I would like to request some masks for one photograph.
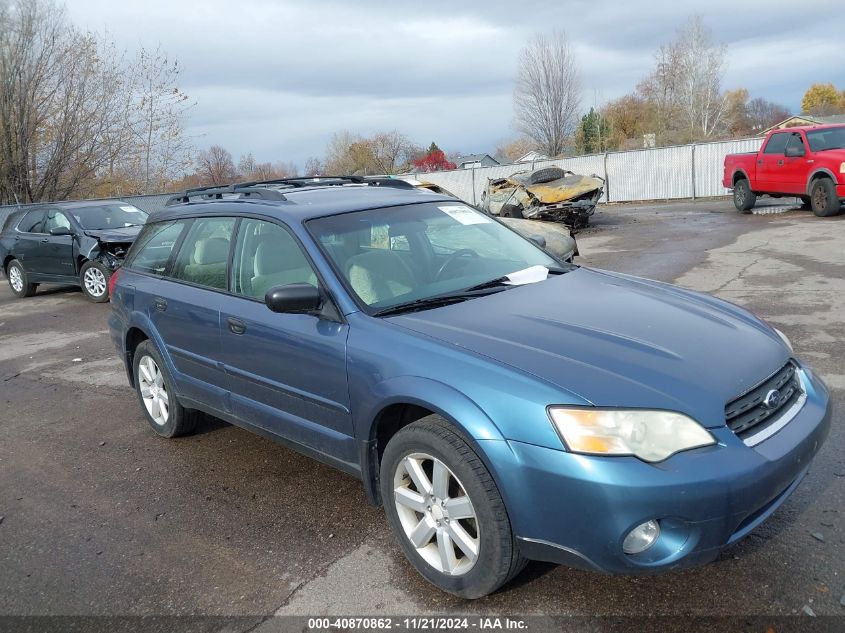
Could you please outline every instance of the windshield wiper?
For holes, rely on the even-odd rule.
[[[372,314],[375,316],[387,316],[409,312],[433,308],[460,302],[476,297],[491,294],[492,287],[477,288],[469,289],[456,292],[424,298],[402,303],[379,310]],[[498,288],[492,292],[499,292]],[[501,288],[503,291],[506,287]]]

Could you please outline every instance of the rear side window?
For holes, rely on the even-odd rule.
[[[186,225],[186,221],[173,221],[146,225],[137,238],[125,262],[124,267],[137,271],[160,275],[164,274],[174,248]]]
[[[34,233],[38,233],[42,232],[42,222],[44,214],[44,210],[34,210],[25,214],[24,216],[18,225],[18,230],[22,232]]]
[[[783,154],[790,135],[789,133],[778,133],[771,136],[765,147],[764,152],[766,154]]]
[[[170,277],[176,279],[211,288],[225,290],[227,286],[227,271],[230,246],[235,226],[235,218],[201,218],[194,221],[177,255]]]

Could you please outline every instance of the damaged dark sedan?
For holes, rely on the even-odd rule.
[[[147,213],[130,204],[120,201],[100,202],[99,201],[54,203],[25,208],[10,214],[0,233],[0,257],[6,277],[13,293],[20,298],[32,296],[40,284],[79,285],[86,297],[93,302],[105,302],[109,300],[108,282],[111,275],[121,264],[126,253],[147,219]]]

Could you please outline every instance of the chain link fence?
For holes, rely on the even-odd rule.
[[[601,176],[607,182],[601,202],[629,202],[723,196],[729,192],[721,184],[724,158],[729,153],[756,152],[762,144],[762,138],[747,139],[605,153],[529,163],[437,172],[413,174],[415,178],[442,186],[464,200],[478,204],[489,179],[506,177],[520,171],[556,166],[580,174]]]
[[[756,152],[762,144],[762,137],[729,141],[705,143],[588,155],[529,163],[427,173],[412,174],[415,178],[442,186],[460,198],[478,204],[489,179],[509,176],[519,171],[555,166],[580,174],[597,175],[605,179],[606,185],[601,202],[629,202],[722,196],[729,192],[721,184],[724,158],[729,153]],[[149,213],[162,210],[172,193],[102,199],[106,201],[123,200]],[[12,211],[31,205],[0,206],[0,227]]]

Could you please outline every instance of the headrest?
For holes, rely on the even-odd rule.
[[[201,265],[223,263],[227,262],[229,250],[229,240],[220,237],[201,239],[195,243],[193,258],[195,263]]]

